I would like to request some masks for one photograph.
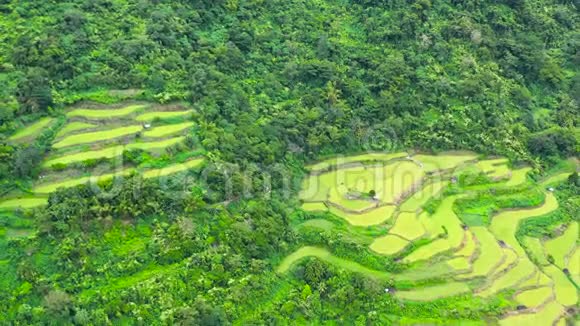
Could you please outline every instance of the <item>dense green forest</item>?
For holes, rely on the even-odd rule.
[[[206,172],[190,171],[186,182],[169,178],[162,183],[131,174],[110,197],[95,196],[87,184],[50,193],[46,208],[0,213],[0,227],[35,229],[32,236],[9,238],[0,232],[0,323],[101,325],[114,324],[322,324],[326,323],[367,325],[418,322],[451,323],[463,320],[494,322],[507,309],[514,308],[505,292],[487,301],[469,294],[432,303],[404,303],[383,293],[392,283],[371,279],[312,258],[284,278],[275,272],[276,267],[287,254],[303,244],[324,244],[344,258],[358,259],[361,265],[396,272],[405,268],[392,258],[379,257],[340,232],[298,232],[295,226],[313,215],[299,209],[298,193],[307,163],[337,154],[383,151],[415,150],[434,153],[450,150],[467,150],[490,156],[499,155],[532,167],[532,181],[561,168],[569,157],[577,157],[580,149],[580,3],[576,0],[390,0],[326,0],[304,1],[262,0],[81,0],[59,1],[0,0],[0,196],[31,192],[33,182],[44,175],[41,164],[64,121],[65,108],[87,102],[109,105],[128,100],[171,105],[178,102],[194,110],[190,146],[179,148],[160,160],[139,151],[125,152],[122,157],[129,162],[157,167],[192,156],[194,146],[204,149]],[[562,208],[549,216],[524,224],[518,236],[556,236],[558,225],[578,219],[580,183],[573,175],[556,189]],[[44,117],[54,117],[55,127],[44,130],[34,141],[17,143],[8,140],[18,130]],[[499,209],[492,193],[482,194],[481,203]],[[520,195],[529,198],[534,191],[520,188]],[[105,190],[115,187],[113,182],[100,183]],[[505,207],[518,206],[510,196]],[[174,196],[187,188],[186,196]]]

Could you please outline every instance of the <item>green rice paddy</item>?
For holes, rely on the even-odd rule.
[[[143,122],[152,121],[156,119],[156,118],[163,119],[168,119],[181,117],[185,117],[192,114],[192,111],[156,111],[154,112],[149,112],[139,115],[134,119],[137,121]]]
[[[124,150],[138,149],[147,150],[162,149],[183,142],[186,137],[177,137],[153,142],[147,142],[133,143],[125,145],[121,145],[105,148],[100,150],[80,152],[48,160],[43,165],[47,167],[57,164],[68,164],[87,160],[105,158],[113,158],[122,155]]]
[[[194,125],[193,122],[185,122],[182,123],[166,125],[155,127],[147,131],[143,131],[143,136],[148,137],[152,137],[156,138],[169,136],[182,131],[186,129],[190,128]]]
[[[108,130],[91,132],[73,135],[66,137],[52,146],[56,149],[74,145],[91,143],[113,139],[134,134],[136,134],[142,130],[142,126],[138,125],[133,125],[131,126],[126,126]]]
[[[39,135],[54,119],[46,117],[48,118],[43,118],[34,123],[31,124],[16,132],[15,134],[8,138],[8,140],[13,141],[17,141],[31,137]]]
[[[527,307],[535,307],[540,305],[549,300],[552,296],[552,288],[548,287],[538,287],[540,288],[532,289],[521,292],[515,296],[516,301],[521,304]]]
[[[408,291],[397,291],[396,294],[397,297],[404,300],[419,301],[430,301],[435,300],[441,298],[453,296],[465,293],[470,291],[470,287],[465,284],[460,282],[453,282],[419,289]]]
[[[74,117],[79,117],[91,119],[106,119],[123,117],[131,114],[145,107],[145,105],[132,105],[121,108],[99,109],[76,109],[71,111],[67,113],[67,117],[71,118]]]
[[[20,208],[25,209],[37,207],[42,206],[47,204],[47,198],[17,198],[13,199],[10,199],[0,202],[0,210],[7,209],[15,209]]]
[[[401,251],[408,245],[409,245],[409,241],[402,238],[398,236],[389,234],[383,237],[378,238],[370,245],[370,249],[380,254],[387,255],[392,255],[397,253]]]
[[[551,325],[558,320],[563,311],[563,307],[555,301],[552,301],[537,311],[532,313],[528,313],[516,314],[508,316],[500,321],[500,325],[505,326],[539,325]]]
[[[566,259],[568,255],[574,251],[578,237],[578,223],[572,222],[566,229],[563,234],[556,238],[545,242],[545,249],[547,254],[552,255],[555,265],[561,268],[566,268]]]
[[[72,122],[70,123],[69,123],[64,127],[57,133],[56,138],[59,138],[67,134],[75,131],[89,129],[97,127],[97,125],[89,123],[81,122]]]

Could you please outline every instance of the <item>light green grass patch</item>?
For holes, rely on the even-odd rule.
[[[57,133],[56,137],[58,138],[69,133],[79,130],[89,129],[92,128],[97,127],[97,125],[89,123],[81,122],[73,122],[69,123],[65,126]]]
[[[89,183],[94,184],[98,183],[98,182],[114,178],[115,177],[127,175],[134,171],[134,169],[125,169],[114,173],[110,173],[101,175],[96,175],[84,177],[58,182],[38,185],[33,188],[33,193],[46,194],[51,193],[55,191],[60,188],[69,188]]]
[[[47,198],[20,198],[16,199],[11,199],[4,201],[0,202],[0,209],[15,209],[20,208],[25,209],[37,207],[42,206],[47,204]]]
[[[447,264],[452,268],[457,271],[466,271],[470,269],[471,268],[471,264],[470,263],[469,258],[461,257],[457,257],[447,261]]]
[[[517,284],[526,280],[533,275],[536,271],[535,265],[526,258],[520,258],[516,266],[494,280],[490,287],[486,288],[478,294],[483,297],[487,297],[497,293],[502,290],[512,287],[516,286]]]
[[[554,262],[557,266],[564,269],[566,265],[565,261],[568,255],[575,249],[576,243],[578,239],[578,223],[572,222],[568,227],[563,233],[562,235],[558,237],[545,242],[545,246],[546,252],[554,257]]]
[[[171,165],[164,168],[158,169],[149,170],[144,172],[143,175],[144,178],[157,178],[189,170],[195,168],[199,166],[203,163],[204,159],[202,158],[196,158],[183,163]]]
[[[312,203],[303,203],[301,207],[303,210],[308,211],[312,211],[310,212],[317,211],[328,211],[328,207],[323,203],[319,202],[316,202]]]
[[[538,311],[531,313],[527,313],[514,315],[510,315],[500,321],[500,326],[512,326],[535,325],[552,325],[560,316],[563,313],[564,309],[561,305],[554,301],[552,301],[543,307]]]
[[[495,274],[491,277],[496,276],[500,273],[511,267],[518,260],[518,256],[514,251],[509,248],[502,248],[504,258],[502,262],[497,268]]]
[[[490,275],[493,271],[502,261],[504,254],[493,235],[484,227],[473,227],[469,229],[475,236],[479,244],[480,251],[479,255],[473,264],[473,269],[471,273],[464,276],[465,278],[469,278]]]
[[[148,137],[155,137],[155,138],[168,136],[182,131],[189,128],[195,124],[192,122],[185,122],[183,123],[173,124],[156,127],[150,130],[143,132],[143,136]]]
[[[329,211],[333,214],[346,220],[352,225],[359,226],[366,226],[377,225],[382,223],[390,219],[397,207],[390,205],[385,205],[377,208],[363,213],[358,214],[345,212],[333,206],[329,206]]]
[[[389,233],[400,236],[406,239],[411,241],[421,237],[425,234],[425,230],[420,222],[419,222],[415,213],[401,212],[397,217],[394,225],[389,231]]]
[[[580,286],[580,249],[576,248],[576,249],[569,259],[567,267],[575,283]]]
[[[403,262],[412,263],[417,261],[426,260],[438,254],[442,253],[451,249],[449,242],[445,239],[437,239],[430,243],[419,248],[403,259]]]
[[[544,267],[544,272],[553,280],[554,284],[554,288],[556,296],[556,300],[561,304],[565,306],[569,306],[574,305],[578,302],[578,297],[577,288],[570,281],[566,275],[559,269],[555,266],[552,265]]]
[[[121,127],[109,130],[91,132],[73,135],[69,136],[58,142],[53,145],[54,148],[61,148],[74,145],[90,143],[117,138],[130,135],[135,134],[142,130],[142,126],[135,125],[129,126]]]
[[[168,139],[154,142],[144,142],[121,145],[105,148],[101,150],[81,152],[52,159],[45,162],[42,166],[48,167],[57,164],[68,164],[92,159],[111,158],[121,156],[124,150],[138,149],[149,150],[159,149],[168,147],[184,141],[185,137],[176,137]]]
[[[572,172],[565,172],[555,175],[551,176],[547,178],[541,182],[541,185],[545,187],[549,186],[553,186],[559,183],[561,183],[567,180],[571,173]]]
[[[428,172],[432,172],[442,170],[446,170],[455,168],[468,161],[474,160],[477,156],[474,154],[444,154],[433,156],[435,155],[425,155],[420,154],[412,157],[422,165],[424,171]]]
[[[392,235],[388,235],[378,238],[370,245],[370,249],[380,254],[387,255],[392,255],[397,253],[403,250],[409,243],[409,241],[405,240],[398,236]]]
[[[337,157],[330,159],[325,160],[305,167],[311,171],[318,171],[327,169],[332,166],[338,166],[351,163],[358,162],[368,162],[379,161],[386,162],[390,160],[406,157],[408,154],[405,152],[398,153],[369,153],[360,155],[345,157]]]
[[[528,250],[533,258],[541,265],[547,265],[549,264],[540,239],[527,236],[523,238],[523,244]]]
[[[453,296],[469,292],[470,288],[465,283],[457,282],[452,282],[439,285],[432,286],[409,291],[397,291],[395,295],[399,298],[404,300],[415,301],[432,301],[441,298]]]
[[[33,136],[36,136],[42,132],[54,119],[48,117],[40,119],[36,122],[29,125],[18,131],[8,139],[11,141],[15,141],[19,140]]]
[[[309,246],[306,246],[299,249],[285,258],[278,267],[276,271],[281,274],[287,272],[294,264],[307,257],[315,257],[323,261],[349,271],[362,274],[369,277],[380,279],[389,279],[392,275],[389,273],[370,269],[355,262],[343,259],[332,255],[328,250],[321,248]]]
[[[335,224],[327,220],[323,219],[312,219],[300,224],[299,227],[310,227],[319,229],[324,230],[330,230],[334,228]]]
[[[438,181],[427,184],[402,203],[400,207],[400,211],[410,211],[415,212],[428,202],[428,200],[434,197],[438,196],[443,188],[447,187],[449,183],[446,181]]]
[[[548,287],[538,287],[540,288],[532,289],[521,292],[515,296],[516,301],[521,304],[527,307],[535,307],[540,305],[548,300],[552,295],[552,288]]]
[[[477,246],[476,239],[473,233],[469,231],[465,231],[465,237],[463,247],[455,253],[455,256],[462,257],[472,257],[475,253],[477,249]]]
[[[509,180],[504,184],[508,187],[513,187],[524,183],[527,179],[527,175],[532,169],[529,167],[526,167],[511,171],[511,176]]]
[[[135,120],[138,121],[143,122],[152,121],[157,118],[163,119],[167,119],[187,116],[192,114],[193,111],[158,111],[154,112],[150,112],[144,113],[136,117]]]
[[[465,233],[458,218],[453,209],[453,205],[457,199],[464,197],[464,195],[453,195],[443,199],[432,216],[426,218],[422,215],[421,221],[424,225],[428,233],[433,237],[444,232],[445,228],[447,231],[447,240],[451,248],[456,248],[460,246],[464,238]]]
[[[558,208],[558,201],[552,193],[546,193],[545,200],[542,206],[526,209],[511,210],[502,212],[492,218],[490,229],[498,240],[502,240],[517,252],[518,256],[525,256],[524,250],[516,239],[515,234],[520,222],[525,219],[538,216],[544,215]]]
[[[76,109],[67,113],[67,117],[81,117],[91,119],[104,119],[121,117],[129,115],[145,107],[145,105],[133,105],[122,108],[98,109]]]

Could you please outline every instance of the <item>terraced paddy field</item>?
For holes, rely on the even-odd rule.
[[[343,259],[333,253],[333,244],[302,247],[284,259],[277,270],[281,274],[285,274],[307,257],[321,260],[336,267],[367,276],[392,282],[395,291],[387,293],[402,301],[427,302],[460,296],[478,297],[483,302],[490,302],[508,292],[512,310],[506,309],[499,323],[509,325],[520,325],[529,322],[548,325],[572,316],[567,309],[578,304],[578,289],[572,280],[580,278],[580,255],[577,248],[578,238],[578,222],[571,222],[555,227],[560,231],[550,238],[519,237],[518,232],[523,222],[543,218],[561,209],[557,197],[558,185],[566,181],[571,171],[544,177],[544,182],[536,183],[527,175],[533,170],[525,165],[513,169],[506,158],[480,159],[473,153],[445,153],[438,155],[397,153],[391,154],[372,154],[328,159],[309,166],[299,196],[304,212],[316,212],[316,219],[297,225],[297,233],[307,226],[331,234],[339,228],[346,228],[353,234],[364,234],[366,240],[358,246],[368,246],[369,255],[390,259],[400,266],[398,273],[381,269],[376,264],[372,269],[353,259]],[[484,201],[471,201],[481,193],[503,192],[501,209]],[[489,212],[490,218],[465,225],[462,219],[466,210]],[[469,176],[487,175],[486,184],[462,184],[457,180],[477,180]],[[543,201],[530,207],[521,203],[538,202],[541,197]],[[530,196],[536,196],[539,200],[529,201]],[[345,221],[341,227],[336,226],[339,220]],[[547,185],[557,188],[548,190]]]
[[[26,195],[12,194],[10,198],[0,199],[0,210],[29,209],[46,204],[48,195],[60,188],[66,188],[86,184],[96,184],[102,181],[139,172],[145,178],[160,178],[196,168],[203,163],[203,157],[194,157],[200,150],[186,146],[186,136],[174,134],[183,133],[195,124],[190,121],[182,122],[193,113],[191,109],[184,108],[178,111],[166,111],[164,107],[145,104],[132,104],[108,106],[92,104],[85,108],[76,108],[68,111],[66,115],[67,121],[57,132],[52,144],[53,151],[41,165],[44,170],[40,179],[35,182]],[[16,133],[14,139],[27,139],[39,133],[57,118],[44,118]],[[140,150],[147,152],[148,159],[142,164],[126,163],[119,160],[125,151]],[[179,145],[180,151],[187,150],[193,151],[191,155],[168,161],[171,157],[165,149]],[[157,117],[171,119],[156,127],[153,122],[146,126],[141,123]],[[146,133],[155,139],[143,139],[139,136]],[[164,154],[162,163],[155,161]],[[86,167],[74,163],[87,163]],[[180,121],[175,124],[170,121]]]
[[[19,141],[27,139],[33,137],[37,136],[47,127],[55,120],[51,118],[43,118],[25,127],[21,130],[12,135],[8,140],[11,141]]]

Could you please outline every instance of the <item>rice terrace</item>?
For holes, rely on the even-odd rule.
[[[90,183],[95,184],[134,173],[141,173],[144,178],[156,178],[197,168],[203,164],[203,151],[186,138],[186,134],[194,125],[190,118],[193,113],[191,109],[176,104],[168,106],[137,102],[120,103],[112,106],[89,102],[85,102],[68,110],[65,115],[57,118],[45,118],[27,126],[10,138],[13,142],[32,141],[42,133],[53,134],[52,151],[41,165],[42,172],[40,177],[25,194],[12,193],[0,201],[0,209],[28,209],[45,205],[49,194],[60,188],[72,187]],[[143,163],[123,161],[122,156],[132,151],[137,155],[151,157]],[[120,159],[121,165],[117,163]]]
[[[559,226],[553,239],[523,234],[521,229],[528,222],[541,221],[559,210],[556,186],[573,172],[577,163],[570,161],[569,169],[535,182],[526,175],[532,170],[527,166],[512,167],[504,158],[482,158],[475,153],[453,152],[432,155],[401,152],[388,154],[374,153],[331,159],[310,165],[299,196],[302,203],[303,219],[295,228],[314,243],[298,249],[280,262],[277,272],[283,275],[290,273],[308,259],[318,259],[327,264],[384,282],[386,294],[407,302],[434,302],[472,296],[480,303],[501,299],[509,307],[498,322],[503,325],[547,325],[564,322],[567,316],[574,316],[578,301],[579,270],[578,223],[573,220]],[[357,257],[336,255],[323,244],[326,237],[346,239],[361,250],[375,264],[364,266]],[[381,270],[380,260],[396,262],[399,268],[395,270]]]

